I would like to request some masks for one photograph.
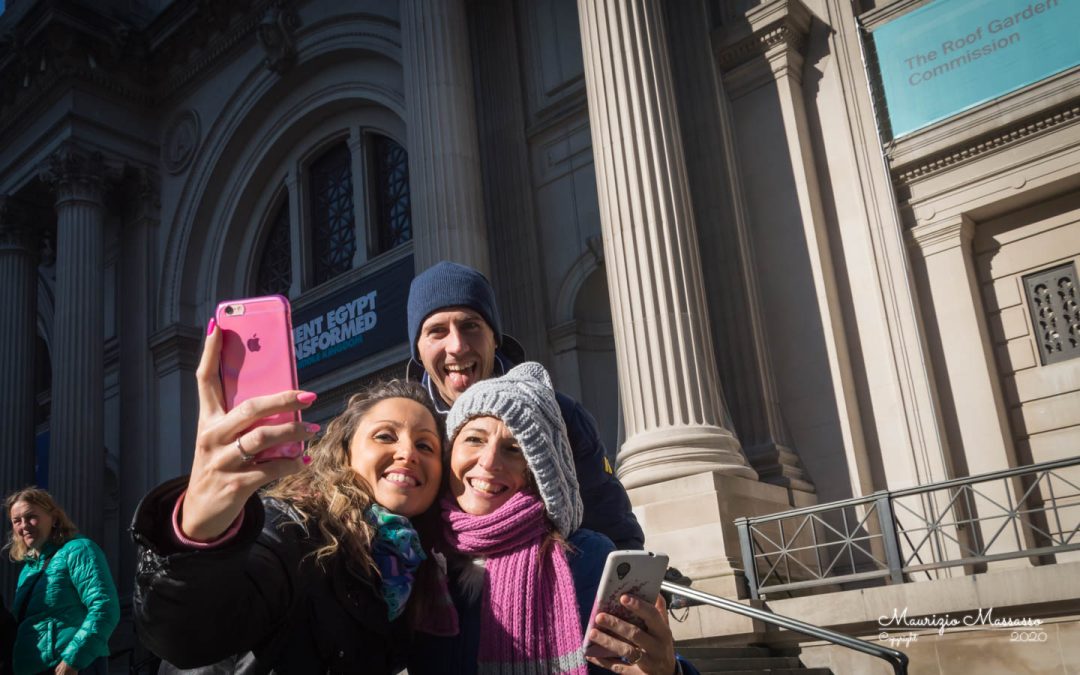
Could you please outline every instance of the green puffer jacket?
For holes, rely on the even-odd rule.
[[[78,535],[61,546],[49,541],[36,558],[28,558],[19,578],[13,606],[17,613],[26,601],[23,619],[18,626],[13,658],[13,670],[15,674],[34,673],[55,666],[63,661],[80,670],[86,667],[96,658],[109,655],[108,639],[119,621],[119,603],[116,589],[104,555],[100,548],[89,539]]]

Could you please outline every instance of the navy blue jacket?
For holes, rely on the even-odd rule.
[[[601,533],[611,539],[619,550],[639,550],[644,548],[644,534],[633,513],[630,501],[625,489],[613,472],[593,418],[581,404],[567,395],[555,392],[566,425],[568,437],[573,452],[585,517],[579,527]],[[406,376],[423,384],[439,412],[445,415],[450,407],[439,395],[422,365],[414,360],[410,362]],[[496,353],[495,374],[501,374],[523,359],[524,353],[507,355],[501,347]]]

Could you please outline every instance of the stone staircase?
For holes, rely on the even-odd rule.
[[[763,647],[697,646],[677,646],[678,653],[693,664],[704,675],[716,674],[729,675],[786,674],[797,675],[833,675],[829,668],[807,668],[801,663],[796,650],[790,652],[773,650]]]

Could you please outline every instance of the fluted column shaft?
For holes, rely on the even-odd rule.
[[[104,446],[103,368],[104,298],[103,237],[105,211],[103,174],[104,167],[100,154],[85,152],[73,146],[66,146],[52,156],[44,176],[54,187],[56,194],[57,231],[56,290],[53,332],[53,363],[51,429],[49,457],[49,488],[84,534],[98,541],[102,541]]]
[[[4,496],[15,489],[34,483],[34,385],[37,270],[37,237],[27,221],[26,216],[9,198],[0,197],[0,288],[4,289],[5,302],[0,303],[0,384],[0,410],[4,411],[4,422],[0,427],[0,489]]]
[[[409,160],[411,210],[416,270],[423,270],[444,258],[473,266],[486,274],[490,271],[487,231],[485,225],[472,73],[464,0],[403,0],[400,4]]]
[[[707,312],[696,228],[687,187],[685,161],[681,147],[661,3],[656,0],[578,0],[599,201],[627,439],[619,454],[619,475],[629,488],[711,470],[756,479],[731,431],[724,427],[724,411]]]

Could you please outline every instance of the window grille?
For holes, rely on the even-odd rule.
[[[391,139],[383,136],[373,136],[374,164],[374,192],[376,204],[377,249],[372,254],[382,253],[411,240],[411,222],[407,154],[403,147]]]
[[[314,280],[315,284],[321,284],[351,269],[353,257],[356,249],[354,222],[351,162],[350,152],[343,142],[333,147],[311,165],[309,179],[311,199]]]
[[[261,254],[258,270],[257,290],[260,295],[278,294],[288,296],[292,279],[292,252],[289,215],[289,203],[287,198],[279,209],[273,221]]]
[[[1048,365],[1080,356],[1080,301],[1077,290],[1077,275],[1075,263],[1071,262],[1023,277],[1035,336],[1043,365]]]

